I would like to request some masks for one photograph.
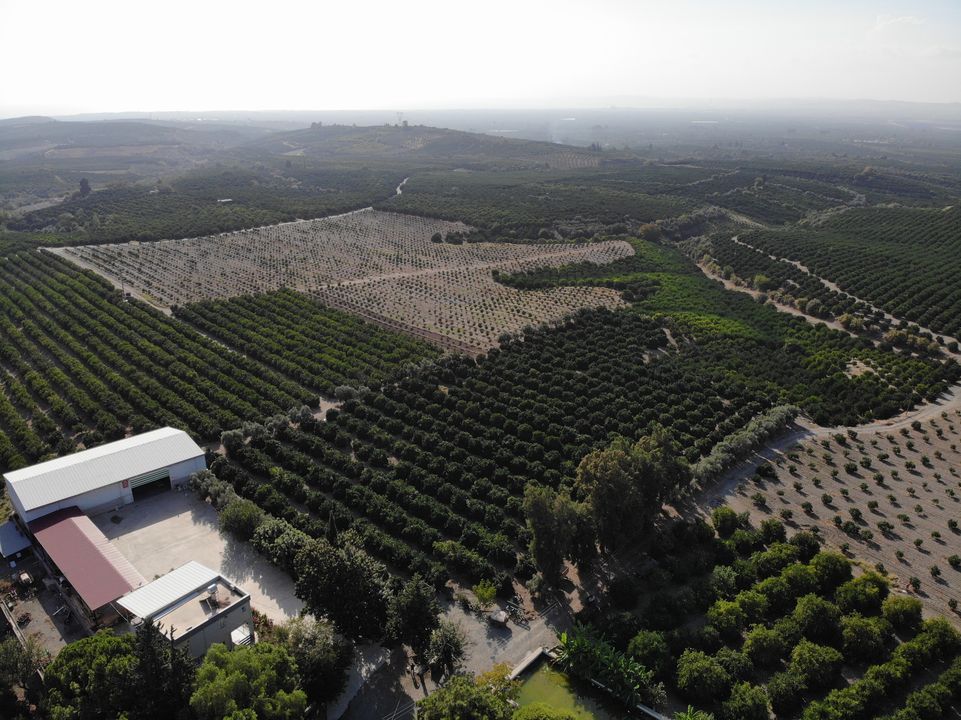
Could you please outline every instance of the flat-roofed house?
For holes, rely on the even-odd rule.
[[[120,598],[115,602],[134,627],[147,620],[153,621],[176,646],[185,647],[193,658],[202,657],[213,643],[223,643],[229,647],[251,644],[255,638],[249,595],[221,574],[195,561],[191,561]]]

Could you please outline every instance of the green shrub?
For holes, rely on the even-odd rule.
[[[743,651],[757,667],[770,667],[775,665],[785,653],[787,648],[784,638],[777,630],[768,628],[762,625],[756,625],[747,633],[743,647]]]
[[[221,511],[219,518],[221,531],[231,533],[241,540],[246,541],[250,540],[264,518],[264,514],[260,507],[250,500],[236,498],[227,503]]]
[[[882,605],[882,615],[895,629],[901,632],[916,632],[922,625],[922,603],[916,598],[899,595],[886,598]]]
[[[851,579],[851,563],[846,557],[834,552],[822,551],[813,557],[810,563],[815,572],[821,592],[825,594],[830,594],[840,585]]]
[[[734,640],[739,636],[746,622],[746,615],[740,605],[735,601],[719,600],[712,605],[707,612],[707,621],[716,628],[722,637],[728,640]]]
[[[664,673],[671,658],[669,649],[663,633],[649,630],[642,630],[633,637],[627,646],[627,654],[634,658],[644,666],[655,673],[659,677]]]
[[[874,572],[867,572],[860,576],[844,583],[835,591],[835,600],[839,608],[845,613],[858,612],[865,615],[878,614],[881,610],[882,604],[889,594],[888,582],[881,576]]]
[[[721,720],[768,720],[769,716],[768,701],[768,695],[764,688],[756,685],[752,685],[746,682],[740,682],[733,687],[730,698],[722,704],[720,715]]]
[[[731,680],[730,675],[716,659],[698,650],[687,649],[681,655],[677,664],[677,685],[682,694],[696,702],[706,704],[715,702],[726,696],[729,691]]]
[[[739,521],[737,513],[728,506],[721,506],[712,511],[712,522],[719,536],[723,539],[729,538],[739,526]]]
[[[807,640],[801,640],[792,651],[789,670],[800,678],[807,688],[822,688],[831,685],[838,677],[843,660],[843,656],[834,648],[813,643]]]
[[[767,692],[771,702],[772,708],[778,716],[791,716],[800,705],[805,688],[804,680],[795,673],[789,671],[775,674],[769,680],[767,684]]]
[[[833,603],[815,594],[810,594],[802,597],[798,600],[791,618],[797,623],[801,633],[806,639],[824,642],[834,642],[840,636],[840,611]]]
[[[842,648],[846,660],[866,662],[875,661],[882,654],[891,634],[890,624],[886,620],[879,618],[866,618],[857,614],[842,617]]]

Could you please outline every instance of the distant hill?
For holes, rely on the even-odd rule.
[[[8,126],[8,127],[24,125],[29,125],[55,122],[55,119],[45,116],[25,116],[20,117],[0,119],[0,127]]]
[[[369,159],[381,161],[404,160],[436,167],[473,167],[546,168],[592,167],[599,164],[597,154],[589,150],[543,142],[509,139],[488,135],[424,126],[389,125],[360,127],[341,125],[324,125],[296,131],[275,133],[237,148],[240,153],[295,156],[343,161]]]
[[[237,128],[180,126],[133,121],[64,122],[42,117],[17,118],[0,121],[0,153],[8,154],[12,151],[41,152],[51,148],[106,148],[166,145],[192,147],[229,147],[249,140],[253,133],[241,131]]]
[[[43,117],[24,117],[0,121],[0,207],[13,210],[58,198],[76,190],[81,178],[86,178],[95,189],[117,182],[134,182],[188,170],[222,152],[263,134],[263,129],[199,124],[156,123],[122,120],[94,122],[65,122]]]

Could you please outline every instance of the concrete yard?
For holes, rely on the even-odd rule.
[[[23,636],[36,638],[52,658],[67,644],[86,636],[83,625],[76,621],[67,622],[68,615],[63,598],[58,590],[46,588],[44,582],[45,572],[42,565],[29,553],[25,553],[23,559],[17,561],[16,572],[28,571],[35,580],[29,589],[20,588],[15,592],[5,593],[3,599],[5,603],[9,602],[8,608],[10,624],[25,614],[30,616],[30,620],[25,622],[20,626],[19,631]]]
[[[252,608],[263,613],[276,622],[281,622],[299,614],[304,604],[295,596],[292,579],[257,553],[247,544],[219,533],[217,512],[187,489],[168,491],[92,518],[94,523],[149,582],[192,559],[219,572],[250,594]]]

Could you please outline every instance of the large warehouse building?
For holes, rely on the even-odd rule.
[[[137,494],[157,485],[174,487],[185,482],[192,473],[206,469],[204,451],[182,430],[166,427],[4,474],[7,490],[14,508],[24,525],[59,510],[76,508],[89,515],[133,502]]]
[[[19,522],[14,527],[27,542],[31,536],[36,544],[35,549],[61,587],[64,600],[72,604],[77,613],[95,623],[108,622],[124,614],[115,603],[119,598],[147,585],[147,581],[110,542],[88,516],[119,507],[155,490],[171,488],[186,482],[190,475],[206,468],[204,451],[183,431],[166,427],[4,474],[6,488]],[[3,546],[13,552],[21,551],[19,538],[7,529],[3,537]]]

